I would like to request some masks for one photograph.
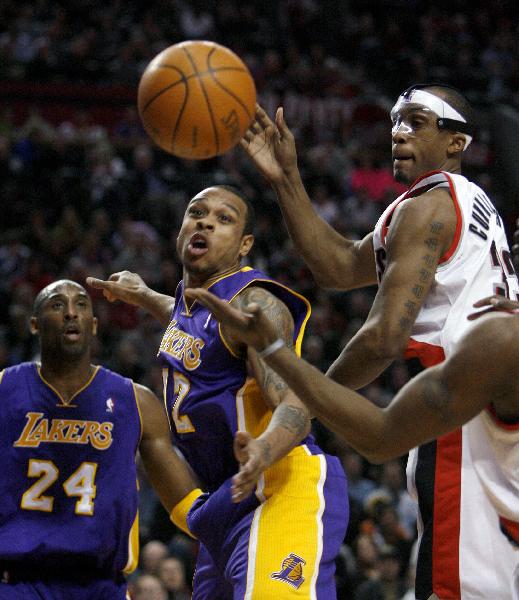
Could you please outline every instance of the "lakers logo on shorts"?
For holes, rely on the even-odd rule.
[[[271,578],[285,582],[297,589],[301,586],[305,579],[303,576],[303,566],[307,563],[304,559],[292,553],[282,561],[282,567],[280,571],[271,574]]]

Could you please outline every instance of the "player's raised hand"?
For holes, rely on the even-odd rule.
[[[488,307],[486,309],[474,312],[468,315],[468,320],[474,320],[490,312],[515,312],[519,310],[519,302],[513,301],[498,295],[495,295],[486,297],[476,302],[473,306],[476,308]]]
[[[236,340],[259,351],[267,347],[279,337],[278,332],[262,311],[258,304],[254,303],[243,306],[243,310],[237,309],[227,302],[222,300],[204,288],[186,288],[185,296],[199,302],[207,308],[232,336]]]
[[[248,497],[254,489],[261,474],[269,465],[265,459],[265,448],[263,444],[248,433],[243,431],[238,431],[235,436],[234,441],[234,451],[235,457],[240,464],[240,471],[232,477],[231,493],[232,501],[236,503],[241,501]]]
[[[143,280],[138,274],[128,271],[123,271],[111,274],[107,281],[92,277],[87,277],[86,281],[88,285],[95,289],[101,289],[105,298],[111,302],[120,300],[130,304],[139,305],[141,304],[140,300],[143,294],[149,289]]]
[[[279,107],[276,112],[275,120],[273,122],[261,106],[256,105],[256,114],[254,120],[241,141],[241,146],[250,157],[264,177],[271,183],[279,182],[293,170],[297,168],[297,156],[294,137],[284,119],[283,108]]]

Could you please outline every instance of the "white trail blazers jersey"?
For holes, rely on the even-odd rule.
[[[468,425],[411,451],[407,470],[409,491],[419,503],[419,547],[415,597],[425,600],[434,592],[441,600],[510,600],[514,570],[519,562],[519,552],[502,532],[499,517],[477,474],[468,438]],[[405,358],[418,358],[423,368],[439,363],[449,355],[460,338],[472,324],[467,318],[477,300],[496,293],[518,300],[519,289],[501,217],[484,191],[461,175],[438,171],[423,176],[404,194],[387,207],[375,226],[373,242],[379,280],[383,276],[386,260],[386,239],[394,211],[402,201],[418,196],[433,188],[444,187],[450,191],[457,216],[456,232],[452,245],[441,258],[435,274],[435,279],[413,326]]]

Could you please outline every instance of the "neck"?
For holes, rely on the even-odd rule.
[[[458,160],[454,161],[448,159],[440,166],[439,166],[437,170],[445,171],[449,173],[456,174],[461,174],[461,165],[459,161]]]
[[[199,287],[208,288],[219,279],[235,272],[240,269],[240,263],[236,262],[235,264],[228,268],[219,271],[208,276],[207,274],[199,274],[188,271],[184,268],[183,279],[185,289],[190,288]]]
[[[80,357],[76,360],[72,359],[65,361],[46,357],[42,354],[41,368],[40,370],[42,377],[54,387],[67,402],[74,394],[86,384],[91,377],[95,368],[90,361],[90,355]]]

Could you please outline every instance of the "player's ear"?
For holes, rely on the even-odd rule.
[[[461,133],[454,133],[451,137],[450,143],[448,147],[448,154],[453,155],[463,152],[465,147],[466,139],[465,135]]]
[[[95,316],[93,319],[92,328],[92,333],[94,336],[97,335],[98,320]]]
[[[251,234],[247,234],[242,237],[239,254],[240,258],[245,256],[248,254],[252,247],[254,242],[254,236]]]
[[[39,330],[37,317],[33,315],[30,319],[29,324],[29,328],[32,335],[37,335]]]

